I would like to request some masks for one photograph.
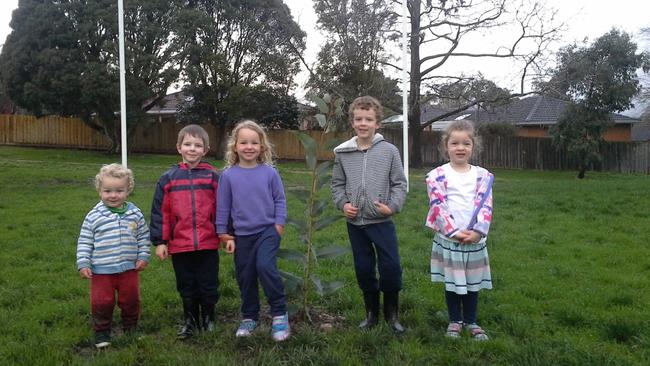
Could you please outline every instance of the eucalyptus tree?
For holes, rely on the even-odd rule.
[[[110,150],[117,152],[120,140],[118,116],[116,112],[120,110],[119,97],[118,28],[117,3],[112,0],[86,0],[48,1],[22,0],[15,11],[10,24],[13,30],[3,47],[0,62],[2,77],[8,94],[16,104],[39,116],[45,114],[55,114],[81,117],[89,126],[104,133],[112,142]],[[164,97],[168,88],[177,78],[179,66],[175,61],[175,48],[170,46],[174,36],[175,17],[182,4],[180,0],[133,0],[125,3],[125,39],[128,125],[131,133],[142,119],[144,113]]]
[[[216,127],[218,138],[224,137],[226,127],[241,118],[248,117],[273,123],[279,120],[283,123],[296,122],[297,113],[295,100],[287,95],[293,84],[293,78],[299,71],[299,57],[305,46],[304,42],[305,34],[291,17],[288,7],[281,0],[188,0],[180,19],[179,38],[182,43],[182,54],[185,64],[182,80],[186,86],[182,89],[189,97],[186,103],[181,106],[181,116],[186,121],[208,121]],[[264,108],[260,108],[260,95],[266,102]]]

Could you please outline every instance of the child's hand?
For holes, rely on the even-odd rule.
[[[460,241],[464,244],[470,244],[477,243],[481,238],[480,234],[479,233],[475,231],[463,230],[463,231],[466,235],[466,237]]]
[[[385,216],[391,216],[393,213],[391,209],[386,205],[378,201],[375,201],[374,203],[379,213]]]
[[[141,271],[145,269],[147,267],[148,263],[145,261],[141,260],[137,260],[136,263],[135,270],[137,271]]]
[[[348,202],[344,205],[343,210],[344,213],[347,219],[353,219],[357,216],[358,212],[358,208],[353,206],[352,204]]]
[[[91,268],[83,268],[79,270],[80,277],[84,279],[91,279],[92,277],[92,271],[89,269]]]
[[[468,234],[467,230],[459,230],[454,234],[453,238],[457,240],[462,243],[464,243],[464,240],[467,239],[468,235]]]
[[[277,232],[280,236],[282,236],[284,232],[284,226],[279,224],[275,224],[275,228]]]
[[[235,241],[231,239],[226,241],[226,253],[227,253],[231,254],[235,252]]]
[[[168,256],[168,249],[167,245],[163,244],[161,244],[156,246],[156,254],[160,260],[165,260]]]

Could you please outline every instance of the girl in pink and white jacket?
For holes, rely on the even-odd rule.
[[[493,175],[485,169],[468,163],[476,146],[476,138],[472,123],[467,121],[456,121],[449,126],[441,142],[450,161],[430,171],[426,177],[426,182],[430,205],[425,224],[436,232],[433,241],[431,261],[431,278],[433,282],[443,282],[445,286],[445,295],[450,322],[447,329],[447,336],[454,338],[460,337],[463,325],[475,340],[487,340],[488,336],[477,323],[478,292],[482,289],[492,289],[492,284],[486,240],[492,216],[492,191]]]

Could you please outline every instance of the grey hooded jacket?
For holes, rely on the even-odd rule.
[[[344,205],[349,202],[360,210],[358,214],[354,219],[348,221],[355,225],[366,225],[390,220],[390,216],[385,216],[378,212],[374,203],[378,201],[385,204],[392,210],[394,214],[400,211],[405,201],[407,185],[398,149],[393,145],[385,140],[381,134],[375,134],[370,148],[365,151],[359,150],[356,136],[349,140],[339,145],[334,149],[335,159],[331,183],[331,189],[334,202],[338,209],[342,210]]]

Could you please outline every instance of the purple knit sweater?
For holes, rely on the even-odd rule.
[[[237,165],[231,167],[223,171],[220,177],[217,198],[217,207],[216,224],[218,234],[227,233],[229,217],[232,218],[232,225],[237,236],[255,234],[261,232],[265,227],[275,224],[284,225],[287,217],[286,200],[282,181],[277,171],[271,166],[264,164],[260,164],[253,168],[243,168]]]

